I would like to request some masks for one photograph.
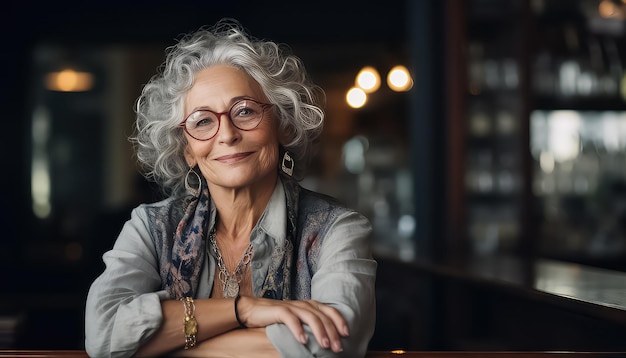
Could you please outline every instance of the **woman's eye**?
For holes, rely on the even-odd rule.
[[[211,120],[207,118],[203,118],[203,119],[198,120],[195,125],[195,127],[200,127],[208,125],[210,121]]]
[[[215,123],[215,119],[210,116],[204,115],[203,116],[199,116],[193,120],[193,127],[196,128],[208,126],[212,125]]]
[[[243,118],[250,117],[254,117],[259,113],[254,108],[246,106],[244,106],[236,109],[235,113],[235,117]]]

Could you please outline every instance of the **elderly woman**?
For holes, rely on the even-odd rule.
[[[323,125],[323,92],[310,81],[299,59],[273,42],[252,39],[234,22],[221,22],[211,30],[202,29],[187,36],[169,49],[163,69],[146,84],[137,103],[136,132],[132,139],[147,176],[160,184],[170,196],[161,202],[139,205],[124,225],[112,250],[102,256],[107,268],[91,285],[86,304],[86,351],[93,357],[154,356],[166,354],[189,356],[278,357],[364,356],[374,329],[376,262],[372,259],[368,239],[371,229],[368,219],[328,198],[299,186],[312,145]]]

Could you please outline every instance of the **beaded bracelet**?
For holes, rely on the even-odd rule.
[[[188,349],[194,347],[196,344],[197,326],[197,322],[194,315],[195,313],[195,305],[192,297],[185,297],[181,299],[184,305],[184,313],[183,330],[185,337],[185,344],[184,349]]]

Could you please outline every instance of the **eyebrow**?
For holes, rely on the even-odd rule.
[[[230,110],[235,103],[244,100],[252,100],[256,101],[257,100],[250,96],[238,96],[231,98],[231,99],[228,105],[228,110]],[[212,110],[212,109],[207,106],[201,106],[193,109],[187,116],[187,117],[195,112],[203,110],[207,110],[218,113],[217,112]]]

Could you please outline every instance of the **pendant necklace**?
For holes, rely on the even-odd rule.
[[[219,270],[218,274],[218,278],[222,284],[222,291],[224,298],[234,298],[239,294],[241,281],[246,268],[250,263],[253,252],[253,248],[251,242],[248,246],[232,274],[229,274],[224,263],[221,252],[216,242],[216,228],[214,227],[209,235],[209,239],[213,249],[215,251],[217,264]]]

